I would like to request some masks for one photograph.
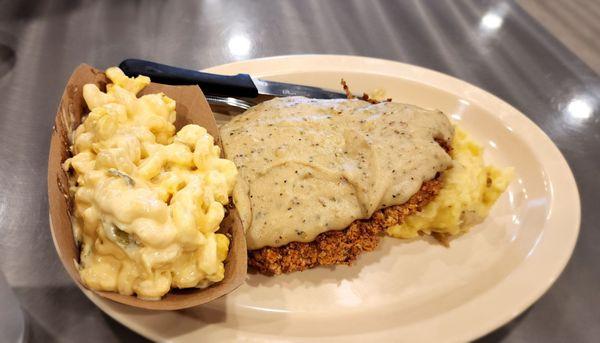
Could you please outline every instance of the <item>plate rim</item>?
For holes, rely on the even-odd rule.
[[[362,56],[315,54],[302,54],[300,55],[283,55],[236,61],[206,68],[202,71],[230,74],[265,64],[269,64],[269,73],[250,73],[254,76],[260,77],[269,74],[291,73],[290,65],[296,65],[300,68],[310,65],[309,71],[347,71],[349,66],[358,64],[369,70],[364,72],[368,74],[401,77],[397,75],[402,71],[402,78],[445,91],[463,98],[484,108],[490,107],[482,103],[483,99],[494,102],[494,114],[502,121],[515,121],[527,128],[529,136],[523,136],[529,140],[535,139],[543,141],[550,150],[545,152],[547,157],[539,162],[547,162],[555,168],[549,168],[548,179],[561,179],[559,186],[550,190],[556,198],[556,192],[561,192],[560,196],[569,198],[569,216],[560,219],[568,218],[569,236],[560,238],[562,248],[555,261],[544,269],[543,281],[539,282],[526,293],[520,300],[504,306],[502,313],[491,320],[484,321],[481,325],[469,325],[470,330],[455,332],[453,336],[445,336],[451,341],[469,341],[482,336],[504,325],[527,309],[549,290],[565,268],[573,253],[579,235],[581,220],[581,210],[580,197],[576,181],[568,162],[558,148],[546,133],[528,117],[520,111],[495,95],[467,82],[441,72],[418,66],[390,60]],[[166,339],[146,330],[144,325],[128,320],[127,314],[114,311],[108,303],[93,293],[80,287],[86,296],[106,314],[144,337],[155,340]],[[488,291],[494,293],[511,288],[506,283],[509,278],[507,277]],[[334,339],[365,338],[364,334],[354,334],[350,336],[334,336]],[[537,242],[558,237],[548,237],[543,231]],[[510,273],[517,271],[523,272],[523,263],[532,261],[527,259]],[[394,335],[394,328],[379,333]],[[394,67],[394,73],[390,72],[390,67]],[[557,206],[553,202],[550,210]],[[457,308],[464,310],[464,305]],[[447,312],[453,313],[456,308]]]

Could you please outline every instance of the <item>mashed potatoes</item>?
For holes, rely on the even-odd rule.
[[[413,238],[421,234],[441,233],[447,235],[456,235],[468,231],[469,228],[483,220],[488,214],[491,207],[506,188],[512,179],[513,172],[511,168],[501,169],[491,166],[484,165],[482,147],[471,140],[465,132],[457,128],[452,145],[453,149],[451,153],[454,163],[453,168],[443,173],[443,179],[444,185],[437,197],[420,211],[408,217],[403,224],[390,227],[386,231],[391,236],[399,238]]]

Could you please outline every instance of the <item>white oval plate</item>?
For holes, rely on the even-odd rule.
[[[344,77],[355,94],[380,88],[396,101],[442,110],[485,147],[487,162],[515,168],[516,178],[495,206],[487,220],[467,234],[453,240],[450,249],[423,239],[404,241],[387,238],[375,252],[363,254],[355,265],[316,269],[277,277],[249,275],[246,284],[231,294],[205,306],[190,310],[173,312],[150,312],[127,307],[85,292],[94,303],[109,315],[135,331],[153,340],[185,342],[226,340],[275,341],[356,341],[375,340],[448,342],[471,340],[499,327],[526,309],[552,285],[568,261],[577,239],[580,221],[580,201],[575,181],[567,163],[552,141],[527,117],[500,99],[472,85],[441,73],[410,65],[384,60],[351,56],[306,55],[278,57],[245,61],[209,68],[210,72],[227,74],[246,73],[269,79],[339,89],[339,80]]]

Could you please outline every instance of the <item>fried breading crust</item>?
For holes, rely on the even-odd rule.
[[[330,231],[319,234],[313,242],[293,242],[280,247],[265,247],[260,249],[248,251],[248,264],[259,272],[268,275],[275,275],[305,270],[320,265],[351,264],[362,252],[374,250],[378,246],[382,233],[389,227],[401,223],[409,215],[418,211],[437,195],[442,185],[438,177],[422,184],[420,190],[411,197],[406,203],[382,209],[374,213],[371,218],[364,220],[358,220],[352,223],[347,229]]]

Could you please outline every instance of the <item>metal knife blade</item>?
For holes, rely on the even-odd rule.
[[[258,91],[259,95],[276,97],[297,96],[301,96],[318,99],[343,99],[347,98],[345,93],[336,92],[317,87],[294,84],[280,82],[274,81],[262,80],[251,76],[253,82]]]

